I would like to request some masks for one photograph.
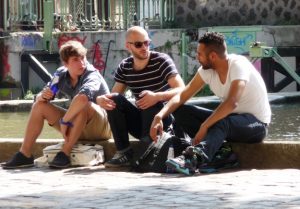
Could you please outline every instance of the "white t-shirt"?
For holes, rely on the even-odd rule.
[[[219,97],[221,101],[226,100],[228,96],[230,87],[232,81],[237,80],[246,80],[246,86],[242,95],[238,103],[238,106],[234,109],[233,113],[250,113],[254,115],[257,119],[264,123],[269,124],[271,119],[271,111],[268,99],[266,87],[264,82],[262,78],[250,61],[245,57],[240,55],[230,54],[228,56],[228,60],[229,68],[225,84],[222,84],[216,71],[212,69],[204,70],[200,66],[198,72],[205,83],[207,83],[214,94]]]

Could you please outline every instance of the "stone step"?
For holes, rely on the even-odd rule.
[[[274,141],[267,141],[257,144],[248,144],[234,143],[232,144],[233,150],[237,153],[240,164],[241,169],[272,169],[295,168],[300,168],[300,142]],[[22,139],[1,138],[0,141],[0,162],[8,160],[14,153],[18,151],[22,143]],[[42,151],[44,147],[58,143],[62,141],[61,139],[38,139],[33,149],[33,154],[36,158],[42,155]],[[114,145],[113,138],[107,141],[103,141],[98,143],[104,147],[105,155],[105,159],[110,159],[114,154],[116,150]],[[142,152],[145,148],[142,143],[137,140],[131,140],[131,144],[133,148],[136,152]]]

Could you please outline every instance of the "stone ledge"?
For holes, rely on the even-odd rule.
[[[300,142],[296,141],[291,142],[283,141],[264,141],[266,142],[255,144],[246,144],[234,143],[232,144],[233,150],[237,153],[241,168],[249,168],[268,169],[272,169],[295,168],[300,168]]]
[[[233,150],[237,153],[240,163],[240,167],[244,169],[272,169],[295,168],[300,168],[300,142],[272,141],[267,141],[257,144],[246,144],[236,143],[232,144]],[[0,141],[0,162],[7,161],[20,147],[23,139],[10,139],[2,138]],[[49,145],[55,144],[62,141],[61,139],[38,139],[33,149],[33,153],[36,158],[42,155],[42,149]],[[111,140],[99,142],[99,144],[103,146],[105,151],[105,158],[110,159],[116,151],[114,144],[113,139],[109,139]],[[132,140],[131,142],[132,146],[136,152],[142,152],[145,148],[142,143],[137,140]]]

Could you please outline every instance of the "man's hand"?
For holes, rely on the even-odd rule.
[[[151,137],[153,141],[157,142],[159,136],[161,136],[163,132],[163,125],[162,118],[160,116],[156,115],[153,120],[151,125],[150,132],[150,137]]]
[[[140,99],[137,101],[136,102],[137,107],[141,109],[146,109],[154,105],[159,101],[155,93],[151,91],[147,90],[143,91],[139,94]]]
[[[37,98],[37,101],[41,101],[44,102],[48,101],[52,99],[54,95],[50,88],[49,87],[45,87],[40,93]]]
[[[116,106],[115,102],[111,99],[115,94],[113,93],[109,94],[103,95],[97,97],[96,101],[98,105],[106,110],[113,110]]]

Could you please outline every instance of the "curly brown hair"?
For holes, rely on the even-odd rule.
[[[77,41],[72,40],[65,43],[61,46],[59,51],[60,57],[60,58],[63,62],[68,63],[68,61],[71,56],[81,57],[85,57],[87,53],[87,49],[78,41]]]
[[[222,33],[214,32],[207,32],[199,39],[198,43],[200,44],[200,43],[205,45],[207,50],[206,53],[208,54],[212,51],[216,52],[220,57],[224,57],[226,55],[227,51],[226,43],[224,39],[224,35],[220,34]]]

